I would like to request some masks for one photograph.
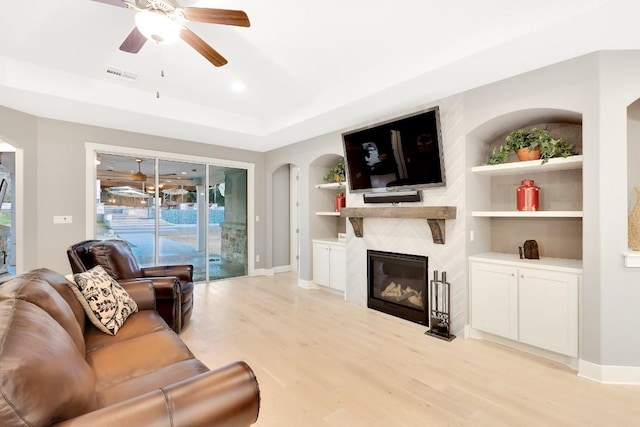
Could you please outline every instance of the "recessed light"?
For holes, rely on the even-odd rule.
[[[246,88],[244,84],[241,82],[237,81],[233,83],[232,82],[231,87],[232,91],[237,92],[239,93],[244,91]]]

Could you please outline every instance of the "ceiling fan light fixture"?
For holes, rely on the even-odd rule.
[[[179,38],[181,27],[178,23],[160,11],[148,10],[137,12],[135,18],[135,22],[138,29],[147,39],[160,44],[166,44],[174,42]]]

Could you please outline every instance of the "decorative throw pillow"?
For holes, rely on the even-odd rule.
[[[100,266],[96,266],[89,271],[73,275],[74,283],[70,280],[69,285],[81,304],[92,323],[100,330],[111,335],[115,335],[130,315],[138,310],[137,305],[122,286],[114,279]]]

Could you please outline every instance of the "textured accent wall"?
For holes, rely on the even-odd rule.
[[[465,240],[465,208],[464,204],[465,176],[465,139],[463,121],[463,96],[455,96],[444,99],[439,105],[441,120],[446,180],[446,187],[423,189],[423,200],[420,204],[410,203],[405,206],[457,206],[457,219],[446,221],[445,235],[446,243],[442,245],[434,244],[428,224],[426,219],[377,218],[364,218],[364,238],[356,238],[351,227],[347,223],[347,242],[346,246],[347,276],[346,300],[356,304],[366,306],[367,302],[367,263],[366,254],[369,249],[427,256],[430,281],[435,270],[447,272],[447,278],[451,285],[452,332],[459,332],[467,322],[467,307],[468,303]],[[347,205],[351,207],[365,206],[362,194],[348,194]]]

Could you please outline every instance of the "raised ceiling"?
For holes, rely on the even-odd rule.
[[[325,133],[351,127],[426,104],[446,96],[596,50],[640,48],[640,32],[637,28],[640,6],[636,0],[469,0],[447,1],[421,0],[330,0],[316,1],[284,0],[181,0],[181,6],[238,9],[246,11],[252,24],[249,28],[193,23],[187,26],[222,54],[230,63],[220,68],[214,67],[183,42],[162,46],[149,42],[135,55],[117,50],[134,25],[134,12],[91,0],[13,0],[0,12],[0,105],[43,117],[259,151],[265,151]],[[135,81],[106,73],[109,67],[137,75]],[[240,94],[229,88],[237,81],[247,86]]]

